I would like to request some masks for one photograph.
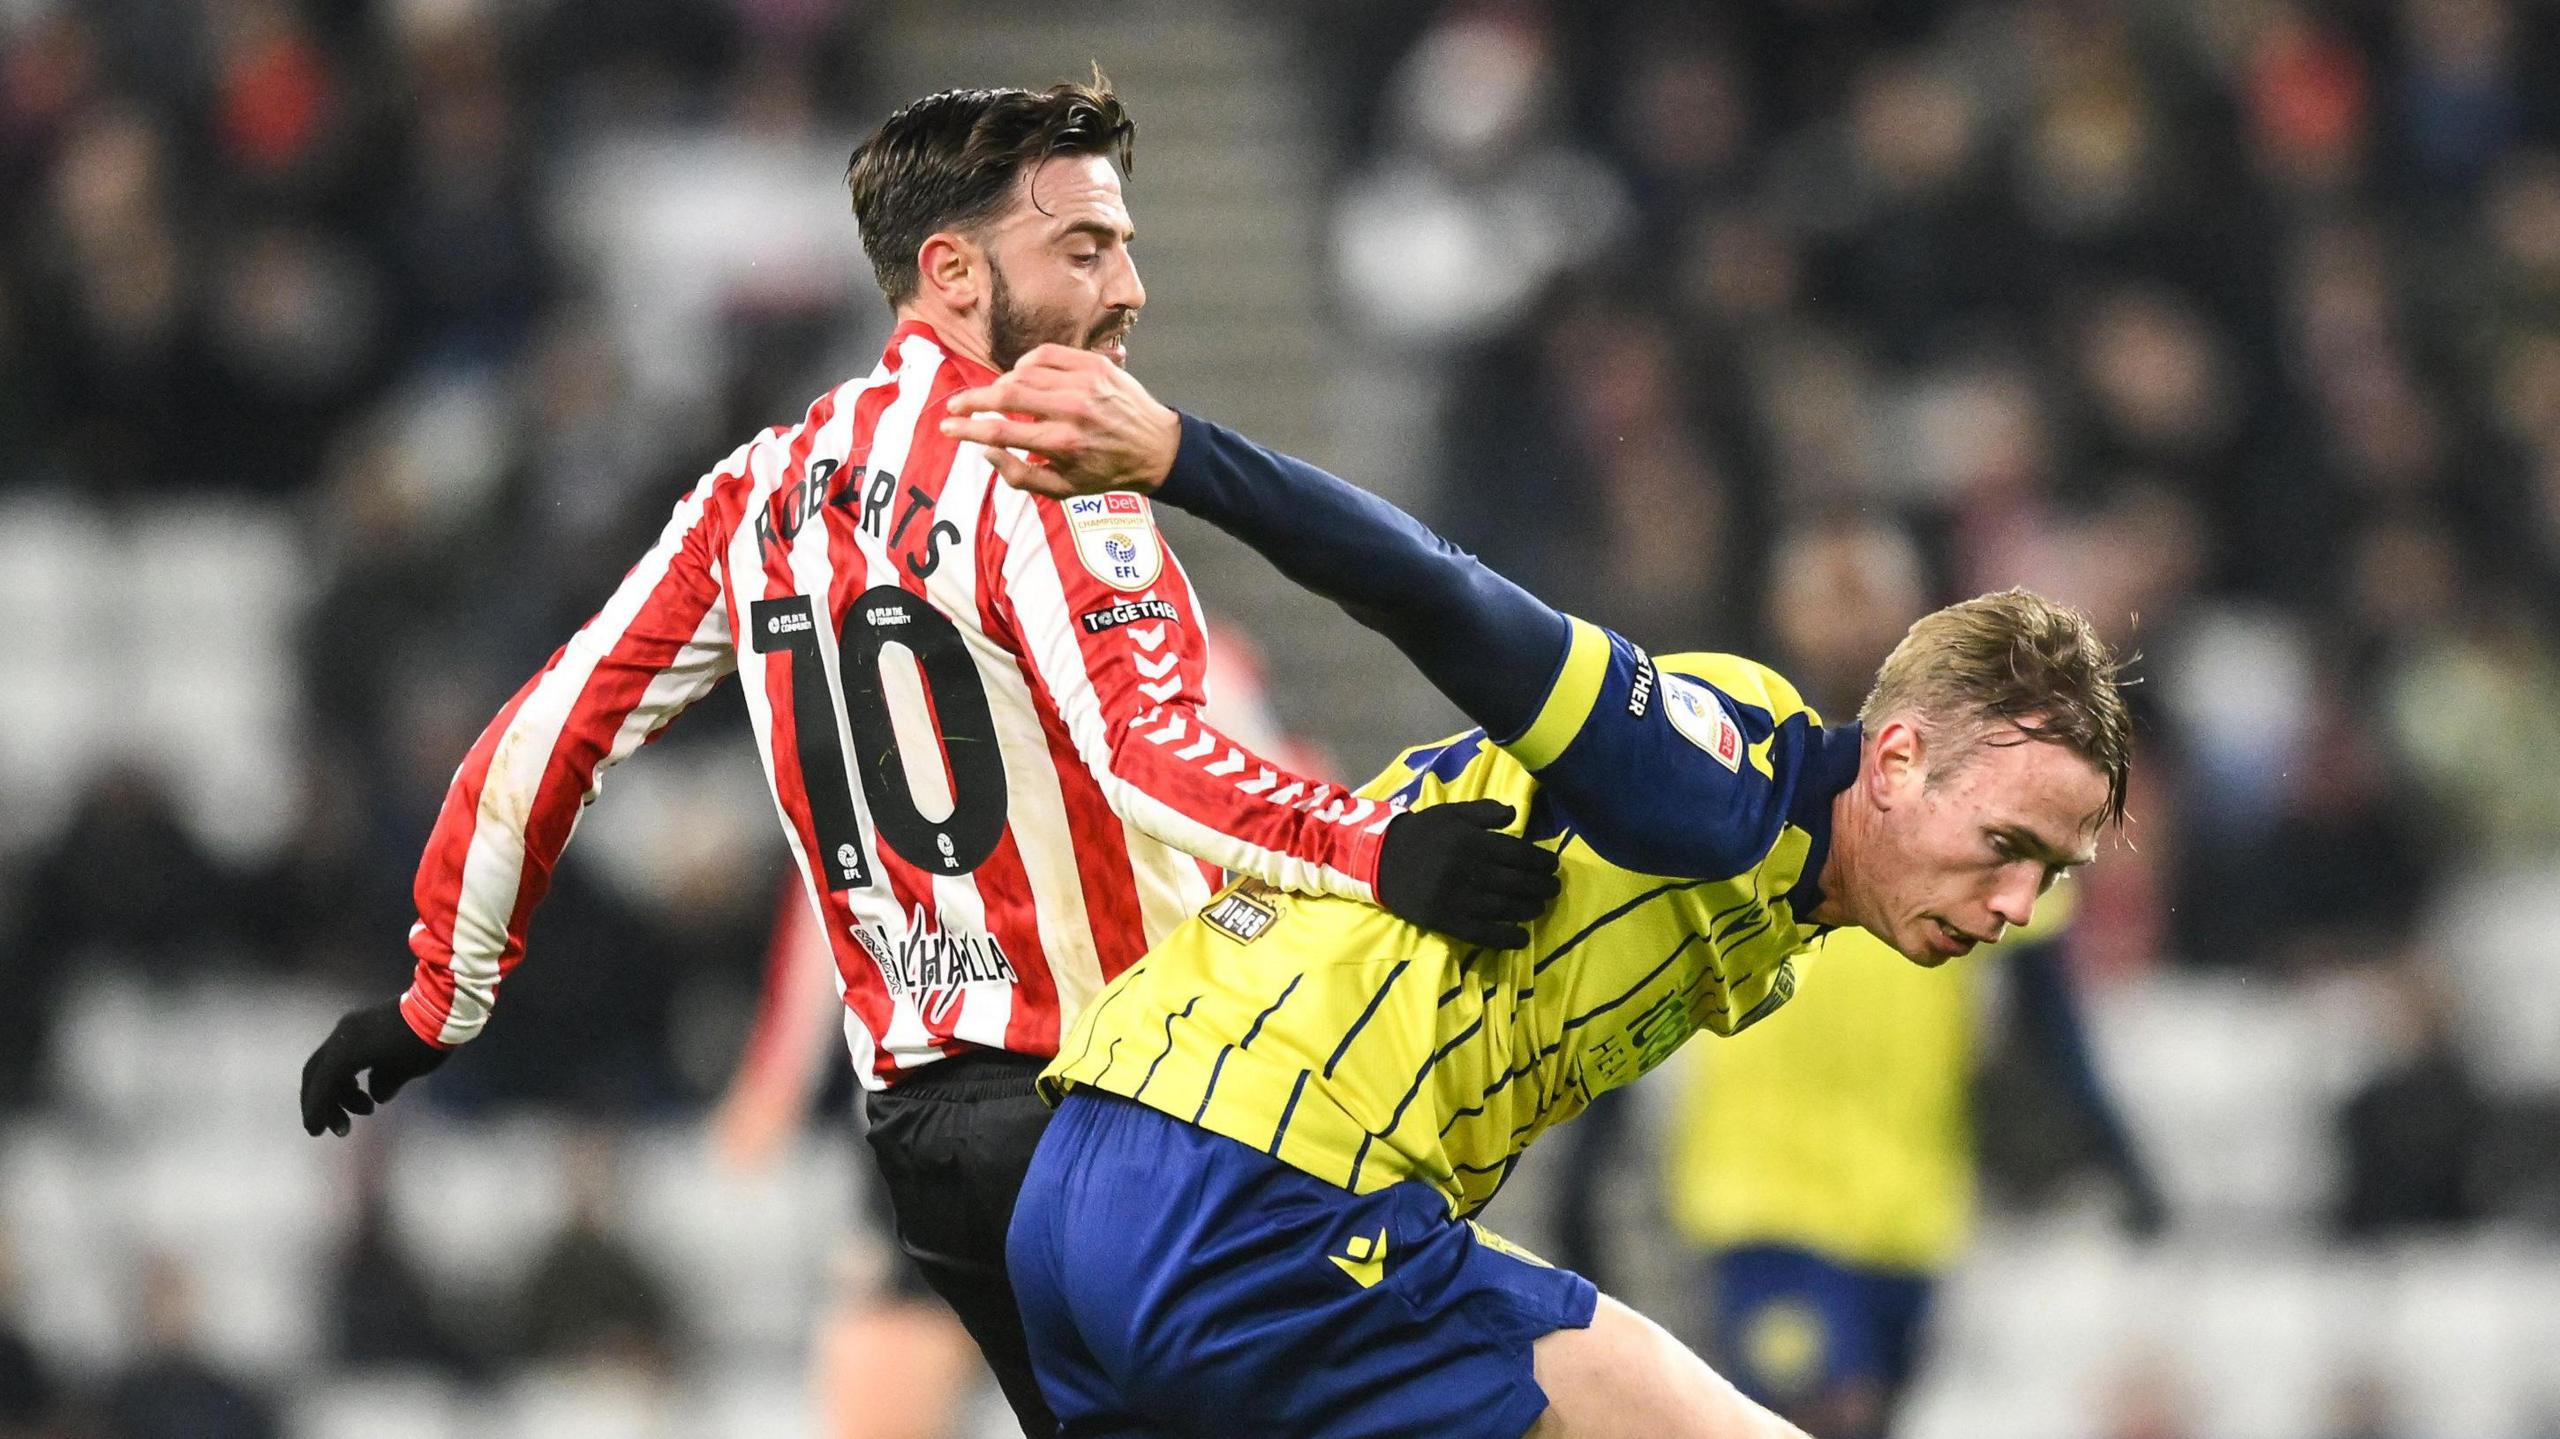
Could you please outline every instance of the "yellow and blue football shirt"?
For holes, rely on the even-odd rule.
[[[1575,620],[1557,673],[1526,731],[1499,744],[1479,730],[1408,752],[1361,793],[1420,805],[1488,797],[1512,803],[1527,836],[1559,854],[1562,895],[1517,952],[1474,950],[1356,901],[1279,893],[1250,882],[1229,887],[1115,982],[1067,1034],[1042,1086],[1053,1099],[1082,1086],[1120,1095],[1253,1147],[1324,1181],[1363,1195],[1412,1179],[1435,1186],[1458,1216],[1480,1210],[1541,1131],[1656,1065],[1697,1029],[1736,1034],[1785,1003],[1797,987],[1793,956],[1813,938],[1833,802],[1858,771],[1857,728],[1826,728],[1789,682],[1755,661],[1705,653],[1653,659],[1624,639]]]

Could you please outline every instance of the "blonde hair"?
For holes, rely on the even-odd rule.
[[[2094,764],[2109,781],[2104,815],[2110,823],[2122,823],[2131,756],[2131,721],[2118,684],[2123,665],[2083,612],[2018,587],[1944,607],[1915,621],[1884,662],[1858,716],[1871,727],[1896,714],[1913,716],[1940,741],[1965,749],[2010,726],[2029,739],[2062,745]]]

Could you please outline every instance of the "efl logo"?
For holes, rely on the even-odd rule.
[[[1666,673],[1659,678],[1667,718],[1683,736],[1730,770],[1739,771],[1743,746],[1739,728],[1710,689],[1702,683],[1681,675]]]
[[[1068,506],[1069,522],[1077,554],[1090,574],[1119,590],[1140,591],[1156,580],[1163,570],[1163,549],[1143,497],[1117,492],[1105,495],[1075,497]]]

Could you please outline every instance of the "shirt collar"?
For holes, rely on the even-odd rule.
[[[1801,876],[1785,897],[1799,923],[1826,900],[1819,879],[1831,846],[1833,801],[1855,781],[1859,771],[1863,734],[1862,724],[1854,721],[1838,726],[1817,729],[1789,805],[1788,821],[1811,837]]]
[[[888,340],[882,363],[894,372],[900,368],[904,352],[910,341],[920,341],[931,346],[938,356],[947,363],[965,389],[990,383],[999,376],[996,371],[964,355],[947,344],[931,324],[919,318],[908,318],[898,323]]]

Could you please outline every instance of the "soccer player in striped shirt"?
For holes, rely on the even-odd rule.
[[[1492,954],[1428,935],[1359,901],[1232,885],[1105,993],[1066,1036],[1042,1086],[1061,1103],[1017,1206],[1009,1256],[1042,1384],[1071,1434],[1760,1436],[1797,1433],[1638,1315],[1473,1224],[1538,1134],[1657,1064],[1699,1028],[1730,1035],[1775,1013],[1797,986],[1795,955],[1831,926],[1862,926],[1913,962],[1934,966],[2029,920],[2040,894],[2120,815],[2130,741],[2113,658],[2083,616],[2021,590],[1986,596],[1924,616],[1886,659],[1857,723],[1828,725],[1773,670],[1728,654],[1660,656],[1547,607],[1389,506],[1312,467],[1155,404],[1133,378],[1084,356],[1043,347],[995,384],[952,398],[948,434],[1042,456],[992,452],[1007,482],[1053,494],[1141,489],[1212,520],[1389,637],[1482,728],[1408,753],[1363,792],[1378,802],[1505,801],[1562,861],[1563,897],[1519,951]]]
[[[1204,722],[1200,608],[1139,495],[1043,498],[998,485],[986,457],[938,430],[944,401],[1050,340],[1116,365],[1143,301],[1121,189],[1134,127],[1099,75],[1094,86],[944,92],[906,106],[856,151],[847,176],[864,249],[899,322],[877,369],[818,398],[800,423],[760,434],[703,477],[607,603],[496,716],[460,766],[419,868],[414,979],[402,998],[347,1015],[305,1065],[301,1100],[306,1130],[338,1132],[482,1030],[576,819],[609,767],[735,670],[790,847],[834,956],[851,1047],[903,1246],[971,1329],[1029,1433],[1054,1431],[1033,1383],[1002,1261],[1006,1220],[1047,1112],[1031,1084],[1079,1008],[1206,898],[1221,867],[1287,891],[1369,901],[1474,943],[1516,944],[1555,889],[1552,857],[1496,831],[1502,808],[1420,813],[1284,771]]]

